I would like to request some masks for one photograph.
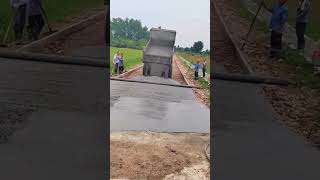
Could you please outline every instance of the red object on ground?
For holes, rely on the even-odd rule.
[[[312,58],[314,64],[318,66],[320,66],[320,49],[315,51],[314,52]]]

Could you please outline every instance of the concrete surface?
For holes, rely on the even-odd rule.
[[[280,124],[267,100],[263,96],[260,86],[252,84],[248,84],[215,80],[213,96],[214,96],[212,114],[211,143],[213,144],[214,168],[214,179],[221,180],[239,179],[252,180],[303,180],[316,180],[320,179],[319,169],[320,165],[320,152],[314,147],[305,143],[303,139],[299,137]]]
[[[192,90],[193,89],[159,85],[114,81],[110,80],[110,126],[111,132],[127,130],[148,130],[158,132],[186,132],[209,133],[210,129],[210,110],[196,100]],[[136,79],[147,81],[158,81],[160,77],[141,77]],[[167,81],[167,83],[176,83],[171,79],[162,79],[162,82]]]
[[[100,179],[104,179],[104,164],[108,161],[106,151],[106,131],[108,128],[107,116],[109,110],[107,102],[108,94],[108,69],[74,65],[46,63],[0,58],[0,108],[7,107],[6,109],[0,111],[5,114],[5,110],[21,109],[21,113],[29,112],[28,116],[23,116],[22,123],[18,124],[13,130],[13,134],[9,137],[9,143],[0,143],[0,179],[10,180],[25,179],[35,180],[78,179],[76,180]],[[2,134],[6,127],[2,127],[0,130]],[[22,109],[29,109],[30,111],[25,111]]]
[[[155,76],[138,76],[131,79],[134,80],[135,80],[147,82],[152,82],[163,83],[177,85],[181,84],[176,81],[172,79],[167,78],[167,79]]]
[[[107,60],[107,56],[109,59],[109,48],[108,48],[105,46],[87,46],[89,47],[85,47],[74,50],[71,54],[71,56],[80,57],[85,57],[94,58],[98,59]]]

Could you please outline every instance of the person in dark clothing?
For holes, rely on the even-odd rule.
[[[29,0],[28,9],[28,13],[29,27],[28,25],[29,33],[29,38],[33,40],[35,40],[39,39],[39,37],[44,25],[44,20],[42,14],[42,0]]]
[[[204,60],[202,68],[203,78],[205,78],[207,66],[206,60]]]
[[[303,50],[305,47],[305,39],[304,37],[306,29],[307,24],[308,16],[310,9],[310,0],[299,0],[297,10],[296,23],[296,27],[297,45],[297,49],[299,50]]]
[[[21,41],[20,40],[22,39],[24,27],[25,27],[26,19],[27,5],[27,1],[25,0],[10,0],[10,3],[13,10],[14,18],[14,27],[13,27],[15,35],[15,40]]]
[[[273,58],[279,58],[281,57],[282,45],[282,36],[284,31],[285,25],[287,21],[288,17],[288,11],[287,0],[278,0],[278,3],[272,8],[271,9],[267,8],[265,4],[264,5],[272,14],[270,25],[271,33],[271,37],[270,42],[271,46],[270,57]]]
[[[123,53],[120,53],[118,67],[119,65],[119,74],[122,74],[124,71],[124,60]]]

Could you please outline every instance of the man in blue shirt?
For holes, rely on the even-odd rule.
[[[297,9],[296,24],[297,45],[297,47],[298,50],[303,50],[305,47],[305,39],[304,37],[306,29],[306,25],[308,20],[308,15],[310,11],[310,0],[299,0]]]
[[[270,57],[273,58],[280,58],[281,54],[282,44],[282,37],[288,17],[288,11],[287,0],[278,0],[278,3],[271,9],[266,8],[272,13],[272,15],[270,24],[271,34],[271,48]],[[265,3],[264,6],[266,7]]]
[[[200,66],[199,59],[195,65],[194,64],[195,75],[194,79],[197,80],[198,78],[198,73],[200,69]]]

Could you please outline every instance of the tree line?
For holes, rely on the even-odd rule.
[[[143,49],[144,47],[147,43],[149,39],[150,33],[147,27],[142,25],[141,21],[139,20],[132,19],[126,18],[125,19],[119,18],[113,18],[111,19],[110,28],[111,46],[113,46],[123,48]]]
[[[189,47],[180,47],[179,45],[175,47],[176,51],[181,52],[193,53],[204,54],[210,54],[210,51],[208,49],[204,50],[203,49],[204,46],[202,41],[196,41],[198,42],[194,42],[193,46]]]
[[[148,27],[142,25],[141,21],[136,19],[128,18],[123,19],[121,18],[112,18],[110,22],[110,28],[111,46],[122,48],[127,48],[138,49],[142,50],[146,45],[149,39],[150,35],[150,31],[149,31]],[[208,50],[203,51],[204,46],[202,41],[198,41],[194,43],[192,47],[186,47],[184,48],[179,46],[175,46],[176,51],[184,52],[195,53],[209,54],[211,52]]]

